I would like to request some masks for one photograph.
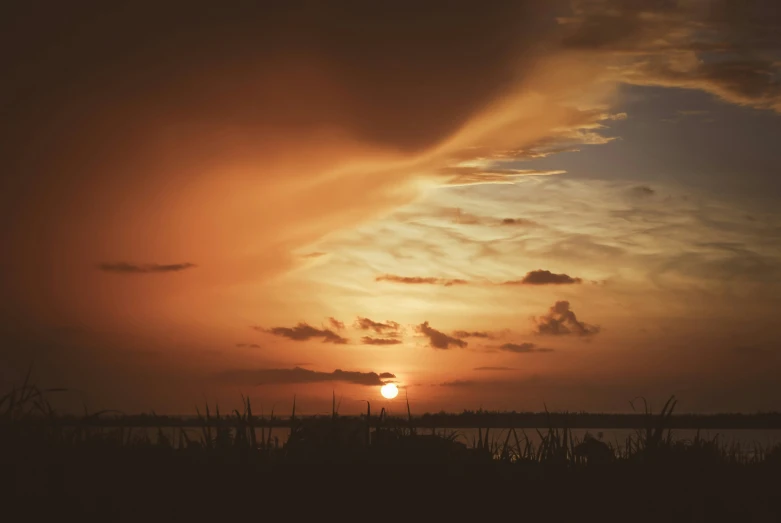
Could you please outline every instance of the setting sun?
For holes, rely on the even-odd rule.
[[[394,383],[389,383],[381,386],[381,394],[384,398],[389,399],[394,399],[398,394],[398,388]]]

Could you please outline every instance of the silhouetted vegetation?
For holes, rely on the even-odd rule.
[[[689,441],[673,437],[675,398],[671,398],[657,414],[647,406],[638,415],[643,424],[624,441],[604,441],[601,434],[576,437],[567,423],[579,414],[543,412],[543,429],[481,427],[469,442],[453,429],[416,426],[408,404],[406,425],[383,411],[373,417],[370,403],[364,416],[340,416],[335,401],[331,416],[300,417],[294,407],[284,430],[275,414],[257,415],[249,398],[242,397],[243,408],[222,414],[218,406],[206,404],[197,411],[198,428],[170,425],[171,420],[148,416],[149,423],[137,428],[123,422],[109,427],[96,422],[113,412],[84,413],[79,423],[64,423],[47,400],[48,392],[26,383],[0,398],[0,463],[14,478],[3,492],[17,499],[43,499],[61,504],[82,498],[75,510],[88,506],[98,510],[115,510],[126,492],[112,493],[104,480],[128,489],[147,489],[167,476],[173,499],[196,501],[208,484],[214,495],[230,497],[229,489],[262,481],[264,489],[276,481],[303,483],[300,466],[329,465],[304,474],[310,479],[328,471],[333,475],[320,488],[335,488],[339,484],[368,489],[358,478],[397,478],[397,488],[414,485],[431,489],[441,488],[451,479],[474,481],[476,489],[493,486],[555,481],[555,487],[567,492],[579,487],[571,481],[614,483],[620,493],[628,481],[640,485],[650,481],[661,495],[671,481],[686,477],[702,486],[721,477],[720,488],[725,488],[724,478],[743,478],[731,496],[739,495],[755,510],[762,488],[743,492],[757,478],[781,474],[781,446],[751,448],[697,435]],[[456,416],[480,416],[479,412]],[[151,502],[145,497],[138,506]],[[224,479],[215,484],[215,475]]]

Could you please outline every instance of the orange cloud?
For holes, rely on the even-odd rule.
[[[5,70],[9,92],[31,93],[15,101],[1,140],[7,167],[30,189],[0,191],[4,223],[16,224],[3,241],[15,269],[1,275],[0,285],[18,313],[33,321],[66,318],[125,329],[198,317],[209,318],[226,331],[237,320],[227,312],[238,302],[262,305],[276,297],[257,289],[321,252],[307,248],[327,234],[351,227],[413,200],[432,183],[441,185],[454,176],[467,176],[470,183],[506,177],[508,168],[479,163],[510,156],[506,153],[584,139],[603,118],[602,108],[613,87],[594,82],[594,66],[562,52],[549,25],[552,8],[530,0],[492,5],[462,2],[443,8],[416,3],[358,11],[347,6],[326,9],[314,3],[297,10],[285,4],[222,13],[207,25],[196,7],[183,11],[163,6],[152,18],[142,6],[131,6],[118,21],[94,10],[71,14],[80,18],[78,38],[70,39],[71,26],[50,32],[42,21],[21,37],[20,54]],[[96,259],[164,259],[198,259],[199,267],[187,282],[97,283],[96,276],[82,269]],[[176,19],[180,37],[172,40],[166,20]],[[145,46],[137,46],[138,30],[145,34]],[[125,304],[121,312],[110,305],[119,299]],[[30,85],[48,85],[46,90],[30,90]],[[292,255],[305,248],[309,258]],[[511,176],[536,173],[512,170]],[[344,23],[355,29],[344,34]]]

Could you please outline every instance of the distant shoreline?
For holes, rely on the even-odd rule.
[[[507,428],[527,429],[542,428],[595,429],[644,429],[657,424],[657,416],[644,414],[618,414],[543,412],[538,413],[467,412],[458,414],[441,413],[406,416],[387,416],[381,419],[377,416],[371,416],[368,423],[372,426],[393,427],[412,427],[420,429],[452,429]],[[26,421],[30,423],[43,423],[70,426],[121,427],[178,427],[231,426],[236,423],[232,415],[200,417],[189,415],[171,416],[147,414],[127,415],[104,415],[83,417],[64,415],[53,418],[41,418]],[[665,427],[670,429],[707,430],[781,430],[781,413],[730,414],[675,414],[666,418]],[[289,427],[295,423],[310,422],[320,419],[331,420],[334,416],[329,415],[298,415],[294,419],[263,416],[256,416],[252,423],[255,427]],[[352,420],[366,422],[366,415],[337,415],[338,419],[348,422]]]

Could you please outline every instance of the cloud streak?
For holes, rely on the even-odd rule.
[[[514,343],[506,343],[500,346],[499,350],[507,352],[518,353],[546,353],[553,352],[553,349],[547,348],[537,348],[535,344],[526,342],[518,344]]]
[[[98,265],[98,267],[101,271],[120,274],[143,274],[166,273],[172,273],[179,272],[197,267],[193,263],[163,264],[149,263],[151,264],[135,264],[124,262],[105,262]]]
[[[385,346],[392,345],[397,345],[402,343],[402,340],[395,338],[378,338],[366,336],[361,338],[361,342],[365,345]]]
[[[468,283],[466,280],[460,279],[450,279],[430,277],[412,277],[386,274],[375,277],[375,281],[384,281],[403,284],[419,285],[423,284],[432,285],[442,285],[447,287],[455,285],[464,285]]]
[[[495,336],[493,334],[486,331],[470,331],[458,330],[453,332],[453,336],[457,338],[478,338],[491,339]]]
[[[457,380],[447,381],[439,384],[439,386],[444,387],[469,387],[477,385],[477,382],[471,380],[467,380],[455,379]]]
[[[276,327],[269,329],[265,329],[261,327],[252,327],[256,330],[268,333],[276,336],[283,337],[296,341],[306,341],[315,338],[321,338],[324,343],[344,344],[348,343],[348,339],[341,336],[329,329],[319,329],[311,326],[306,323],[299,323],[292,328],[284,327]]]

